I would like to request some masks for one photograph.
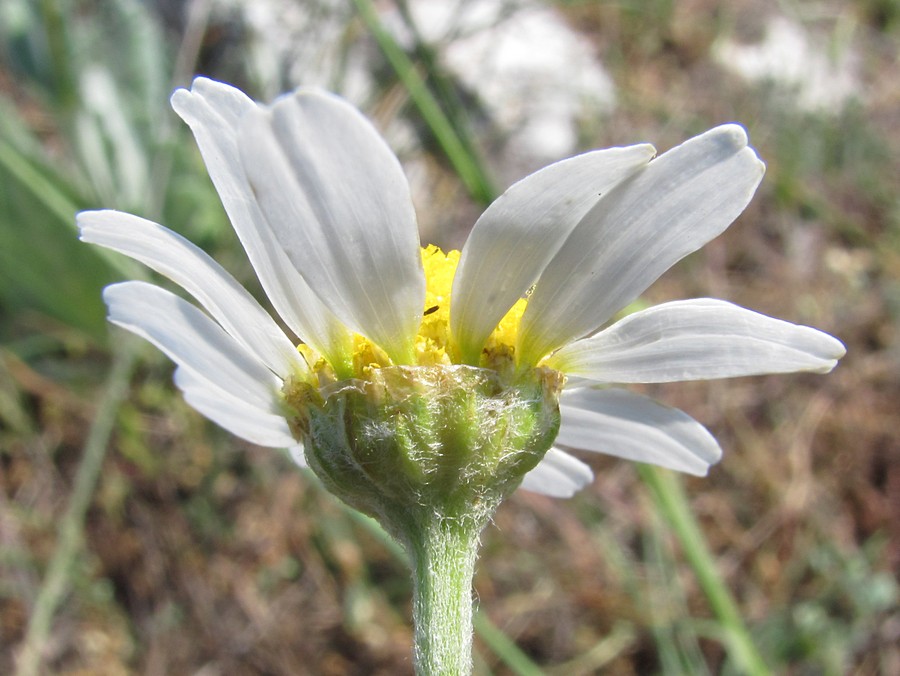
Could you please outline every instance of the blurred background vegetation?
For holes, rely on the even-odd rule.
[[[774,672],[793,674],[899,674],[900,461],[900,197],[900,4],[896,0],[670,1],[402,0],[372,4],[366,0],[2,0],[0,21],[0,673],[151,674],[410,674],[409,581],[405,564],[369,523],[348,513],[280,453],[243,444],[199,417],[173,391],[169,361],[107,326],[99,293],[107,282],[150,274],[77,240],[73,214],[85,208],[120,208],[160,221],[203,246],[251,288],[258,289],[186,129],[166,105],[169,94],[198,73],[231,82],[263,101],[302,83],[341,91],[374,118],[404,162],[413,186],[424,241],[457,248],[489,196],[540,165],[588,148],[652,141],[661,151],[715,124],[735,119],[745,125],[769,172],[751,207],[727,233],[682,263],[650,290],[648,301],[711,295],[830,332],[845,341],[849,354],[831,376],[782,376],[648,388],[652,394],[691,413],[715,432],[727,454],[708,478],[684,483],[710,548],[759,650]],[[740,673],[721,626],[634,465],[591,456],[597,480],[572,500],[559,501],[521,492],[501,508],[486,535],[475,586],[480,610],[476,669],[478,674]]]

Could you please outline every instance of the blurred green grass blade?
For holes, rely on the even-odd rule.
[[[8,180],[3,183],[11,192],[15,186],[31,195],[48,213],[58,220],[74,223],[71,216],[80,209],[64,179],[47,171],[34,160],[36,149],[26,150],[26,144],[19,139],[15,146],[10,140],[14,134],[21,134],[24,127],[15,130],[5,126],[0,131],[0,166],[6,172]],[[10,114],[11,108],[3,106],[2,113]]]
[[[62,322],[85,332],[98,341],[105,341],[105,310],[101,297],[101,288],[118,277],[97,251],[78,242],[73,220],[78,207],[67,194],[66,190],[36,168],[4,139],[0,139],[0,296],[5,304],[13,309],[35,308]]]
[[[638,637],[638,633],[631,622],[623,621],[616,621],[607,635],[599,641],[587,651],[571,660],[548,669],[547,672],[553,676],[569,676],[573,674],[596,674],[600,673],[622,654],[632,649]],[[689,672],[667,671],[662,673],[691,673]]]
[[[38,10],[40,14],[40,24],[44,31],[47,49],[48,68],[51,75],[52,89],[57,107],[63,111],[70,111],[76,104],[78,99],[76,78],[68,28],[71,24],[70,10],[72,4],[66,0],[38,0]]]
[[[470,194],[478,203],[487,204],[493,200],[497,192],[483,164],[479,159],[473,148],[466,146],[445,112],[438,103],[417,71],[416,67],[382,24],[371,0],[353,0],[360,17],[375,39],[428,126]],[[464,123],[457,119],[457,126]]]
[[[8,358],[5,350],[0,349],[0,430],[5,428],[23,436],[34,433],[34,427],[33,422],[24,404],[24,397],[7,365]]]
[[[102,342],[107,336],[101,288],[121,277],[146,277],[146,272],[123,257],[95,247],[86,247],[78,242],[74,215],[87,205],[100,203],[146,214],[150,198],[161,192],[168,172],[161,172],[156,182],[150,176],[153,155],[169,155],[174,148],[157,149],[166,117],[159,114],[168,78],[160,28],[147,9],[135,0],[111,0],[97,22],[75,14],[72,0],[46,0],[26,4],[13,0],[0,14],[12,22],[0,28],[0,42],[12,69],[23,74],[22,86],[43,101],[43,112],[53,121],[50,128],[63,135],[62,151],[74,150],[74,156],[48,158],[43,146],[12,104],[0,99],[0,299],[14,313],[35,309]],[[114,42],[108,39],[111,34],[122,38]]]
[[[166,123],[166,117],[156,114],[162,102],[167,101],[169,94],[170,69],[167,59],[167,50],[159,48],[166,42],[158,20],[154,17],[149,4],[138,0],[114,0],[110,5],[118,17],[128,38],[129,49],[125,51],[124,56],[127,60],[126,71],[130,76],[130,82],[136,89],[141,102],[136,108],[139,119],[151,132],[150,137],[157,138],[161,136],[160,126]],[[104,61],[104,63],[114,63],[114,61]]]
[[[82,164],[89,171],[101,203],[115,205],[128,210],[141,211],[150,193],[148,170],[150,163],[145,141],[134,119],[129,114],[130,92],[121,90],[108,68],[94,65],[84,69],[80,75],[81,105],[74,118],[76,132],[74,141]]]
[[[643,538],[645,555],[655,573],[647,577],[648,590],[645,598],[654,599],[654,607],[661,607],[662,613],[652,613],[651,628],[664,674],[686,673],[695,676],[708,676],[709,672],[698,643],[698,635],[683,588],[678,582],[679,563],[668,545],[668,528],[658,510],[651,502],[649,507],[651,524],[645,530]]]
[[[475,629],[479,637],[504,664],[510,671],[518,676],[541,676],[544,672],[532,662],[506,634],[490,621],[487,615],[482,612],[476,612],[473,619]]]
[[[459,95],[459,88],[453,78],[448,76],[440,64],[438,51],[427,42],[417,24],[407,0],[397,0],[396,4],[400,15],[413,38],[415,54],[422,63],[428,76],[427,83],[434,91],[439,107],[444,111],[460,142],[479,167],[487,174],[484,163],[480,157],[477,140],[473,131],[466,105]],[[493,187],[487,201],[492,201],[497,190]]]
[[[4,66],[19,76],[26,74],[29,79],[39,79],[38,66],[40,60],[38,56],[39,48],[35,43],[30,27],[34,24],[34,9],[23,0],[4,0],[0,5],[0,45],[4,62]]]
[[[672,472],[643,464],[637,464],[638,472],[643,482],[649,489],[659,514],[663,516],[678,538],[686,559],[691,566],[726,638],[725,643],[739,673],[755,676],[760,676],[772,673],[758,651],[742,618],[738,607],[731,594],[718,572],[701,530],[689,506],[686,496],[679,480]]]

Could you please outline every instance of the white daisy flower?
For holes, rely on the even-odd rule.
[[[415,370],[481,368],[503,383],[515,383],[535,372],[559,417],[540,429],[556,439],[521,481],[522,488],[554,496],[569,496],[592,480],[591,470],[568,451],[598,452],[703,476],[722,452],[706,429],[684,413],[614,385],[718,378],[798,371],[829,372],[846,350],[838,340],[817,330],[764,316],[721,300],[704,299],[670,302],[609,322],[672,265],[724,231],[748,204],[765,171],[739,125],[719,126],[657,157],[647,144],[593,151],[553,164],[511,186],[479,219],[461,253],[421,247],[409,188],[399,162],[370,123],[346,101],[319,90],[301,89],[262,107],[231,86],[198,77],[191,89],[175,91],[172,106],[192,129],[216,189],[276,313],[300,342],[299,347],[235,279],[199,248],[168,229],[138,217],[114,211],[87,211],[77,216],[82,239],[131,256],[184,287],[202,309],[155,285],[134,281],[111,285],[105,292],[110,321],[148,339],[178,364],[174,380],[191,406],[235,435],[260,445],[289,448],[300,465],[317,421],[303,412],[351,382],[388,381],[390,371],[416,379]]]

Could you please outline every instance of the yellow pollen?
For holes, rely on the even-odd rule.
[[[416,338],[417,361],[419,365],[451,364],[458,362],[450,339],[449,320],[452,284],[460,258],[460,252],[455,250],[445,253],[437,246],[429,245],[422,248],[422,258],[426,281],[426,297],[423,312],[423,320]],[[484,347],[481,366],[488,368],[498,368],[512,362],[519,323],[527,302],[521,298],[501,320]]]
[[[452,344],[449,327],[450,304],[453,281],[461,253],[455,249],[445,253],[436,245],[429,245],[421,249],[422,260],[426,282],[426,292],[422,322],[415,338],[416,366],[450,365],[458,362]],[[480,366],[497,370],[512,368],[518,327],[528,300],[524,298],[517,301],[498,324],[483,348]],[[390,366],[391,362],[383,350],[361,335],[354,335],[353,372],[364,379],[371,369]],[[333,381],[336,377],[327,362],[306,345],[300,345],[299,349],[319,378]]]
[[[461,252],[453,250],[445,254],[441,249],[432,244],[422,248],[422,260],[426,282],[426,293],[422,323],[415,339],[418,365],[451,365],[449,322],[450,300],[453,280]]]

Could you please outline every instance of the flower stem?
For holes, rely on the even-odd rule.
[[[540,676],[543,672],[520,648],[495,625],[483,610],[476,609],[473,616],[474,632],[499,661],[510,673],[519,676]],[[344,505],[347,516],[362,529],[382,544],[388,552],[404,563],[408,562],[405,550],[375,519]]]
[[[472,672],[473,601],[472,596],[472,583],[481,527],[436,515],[434,521],[417,530],[416,537],[408,537],[408,546],[412,559],[414,578],[413,608],[416,673],[421,676],[464,676]]]

